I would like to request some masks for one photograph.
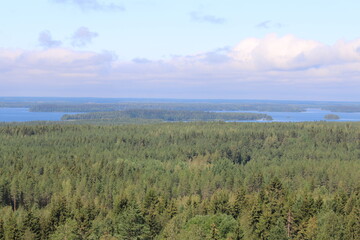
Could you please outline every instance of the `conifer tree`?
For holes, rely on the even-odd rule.
[[[4,224],[4,223],[1,217],[0,218],[0,240],[4,240],[5,239]]]
[[[246,206],[245,189],[243,188],[241,188],[236,194],[234,203],[233,204],[231,212],[234,218],[238,218],[242,213]]]
[[[34,239],[41,239],[41,228],[40,221],[39,217],[35,216],[31,210],[27,213],[27,214],[24,221],[24,227],[26,227],[30,232],[34,234]]]
[[[210,239],[213,240],[217,240],[221,239],[219,237],[219,229],[218,231],[217,227],[215,223],[212,223],[211,226],[211,235]]]
[[[345,227],[345,238],[351,240],[360,239],[360,208],[359,206],[355,206],[349,216],[347,218],[347,223]]]
[[[288,239],[286,229],[283,220],[280,218],[279,218],[276,223],[276,224],[271,227],[269,231],[269,236],[266,238],[264,239],[269,240],[286,240]]]
[[[150,237],[150,233],[149,226],[147,225],[145,220],[141,212],[136,204],[134,204],[130,206],[119,216],[117,226],[116,225],[117,231],[117,235],[120,239],[129,240],[137,239],[140,240],[145,239],[149,239]]]

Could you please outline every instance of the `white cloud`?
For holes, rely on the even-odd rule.
[[[80,51],[74,51],[62,48],[52,48],[39,51],[24,51],[18,50],[14,51],[10,50],[0,50],[0,63],[6,63],[6,68],[0,71],[2,74],[0,78],[0,83],[11,82],[13,81],[18,82],[38,84],[42,83],[47,84],[53,84],[60,79],[64,82],[74,83],[74,77],[77,77],[76,81],[82,82],[81,76],[86,77],[98,77],[105,74],[111,67],[111,65],[115,58],[113,54],[108,52],[99,53]]]
[[[352,41],[339,41],[333,45],[326,45],[316,41],[300,39],[290,35],[280,37],[272,34],[262,38],[253,38],[245,39],[232,48],[228,48],[186,56],[180,56],[165,60],[157,61],[141,58],[137,58],[130,61],[120,61],[110,52],[97,53],[88,51],[77,51],[61,48],[51,48],[35,51],[0,49],[0,83],[3,87],[0,91],[0,96],[10,88],[15,89],[19,86],[31,86],[43,89],[53,89],[60,84],[73,88],[73,92],[88,91],[88,96],[106,96],[107,91],[112,92],[112,96],[120,96],[157,97],[182,97],[193,94],[199,97],[222,97],[243,98],[252,94],[257,93],[264,97],[275,96],[298,96],[299,100],[311,92],[322,91],[327,94],[331,91],[335,96],[340,88],[343,95],[356,96],[360,100],[355,90],[360,88],[360,39]]]
[[[251,38],[241,41],[229,54],[238,64],[240,68],[256,70],[279,70],[284,71],[301,70],[305,70],[309,68],[326,68],[332,65],[341,64],[356,61],[360,61],[360,54],[357,50],[360,46],[360,40],[357,40],[349,42],[340,41],[332,46],[329,46],[316,41],[299,39],[291,35],[280,37],[274,34],[271,34],[262,39]]]
[[[297,39],[293,36],[289,35],[280,38],[273,34],[261,39],[247,39],[241,42],[235,47],[231,53],[231,56],[238,62],[246,67],[250,67],[256,69],[289,69],[301,67],[307,67],[312,65],[310,59],[312,52],[322,47],[322,44],[314,41]]]

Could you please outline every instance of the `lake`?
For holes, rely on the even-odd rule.
[[[360,112],[350,113],[337,113],[325,110],[323,110],[315,108],[310,108],[303,112],[269,112],[247,111],[221,111],[224,112],[240,112],[259,113],[263,113],[268,115],[272,117],[274,121],[267,121],[261,120],[261,122],[296,122],[317,121],[329,121],[333,122],[356,121],[360,121]],[[339,116],[341,118],[338,120],[324,120],[324,116],[328,114],[335,114]],[[258,121],[250,121],[253,122],[260,122]]]
[[[0,122],[15,122],[38,121],[60,121],[61,117],[65,114],[75,114],[77,113],[54,112],[29,112],[27,108],[0,108]],[[325,121],[324,116],[333,112],[318,109],[308,109],[304,112],[268,112],[246,111],[235,111],[238,112],[243,112],[264,113],[269,115],[273,117],[273,122],[294,122],[317,121]],[[339,116],[341,118],[338,120],[325,120],[328,121],[334,121],[338,122],[345,121],[360,121],[360,111],[355,113],[332,113]],[[270,121],[260,121],[263,122],[272,122]],[[259,122],[258,120],[253,122]]]
[[[68,114],[69,113],[59,112],[29,112],[29,108],[0,108],[0,122],[16,122],[37,121],[59,121],[64,114]]]

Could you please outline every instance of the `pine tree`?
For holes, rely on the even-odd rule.
[[[241,225],[240,224],[239,222],[235,230],[234,237],[235,240],[240,240],[244,239],[244,232]]]
[[[60,199],[55,199],[50,210],[50,216],[48,220],[47,225],[44,232],[45,237],[50,236],[48,235],[52,233],[56,230],[57,226],[64,224],[69,216],[70,215],[66,199],[63,197],[58,198]]]
[[[259,239],[263,240],[267,240],[269,236],[269,232],[273,225],[273,217],[271,213],[270,209],[265,208],[262,213],[262,214],[259,219],[255,232]]]
[[[278,220],[275,225],[270,228],[269,235],[266,239],[267,240],[286,240],[288,239],[286,229],[284,223],[282,219],[278,219]]]
[[[174,200],[171,200],[169,204],[168,204],[166,209],[165,211],[167,215],[168,215],[170,219],[174,217],[175,217],[178,212],[178,210]]]
[[[150,234],[149,227],[146,223],[146,222],[141,212],[138,208],[136,204],[133,204],[133,205],[129,207],[118,217],[117,230],[117,234],[120,239],[129,240],[137,239],[140,240],[144,239],[148,239]]]
[[[63,239],[70,240],[77,240],[81,239],[77,234],[77,224],[75,220],[71,219],[67,219],[65,223],[61,225],[58,226],[55,232],[50,235],[49,238],[51,240],[65,240]]]
[[[218,231],[217,227],[215,223],[212,223],[211,226],[211,235],[210,239],[213,240],[219,240],[220,238],[219,233],[219,229]]]
[[[250,212],[250,223],[249,221],[250,228],[254,234],[255,233],[256,233],[258,229],[258,225],[261,217],[263,213],[262,209],[262,205],[260,201],[258,201],[253,207]]]
[[[154,211],[150,211],[145,217],[146,222],[149,227],[150,233],[150,238],[153,239],[159,234],[162,228],[159,218],[159,217],[158,213]]]
[[[232,211],[231,211],[234,218],[238,218],[242,213],[243,210],[246,206],[245,190],[242,187],[236,194],[234,203],[232,207]]]
[[[360,208],[359,206],[355,206],[349,216],[347,218],[347,224],[345,228],[345,233],[346,239],[352,240],[356,240],[360,239]]]
[[[4,240],[5,239],[4,224],[4,223],[1,217],[0,218],[0,240]]]
[[[211,198],[210,207],[210,208],[214,214],[220,213],[229,213],[230,208],[229,207],[229,197],[227,192],[223,191],[216,191]]]
[[[41,229],[40,220],[36,215],[35,217],[32,211],[29,211],[26,216],[24,221],[24,225],[28,230],[34,234],[34,239],[41,239]]]
[[[11,215],[5,220],[4,229],[4,233],[5,239],[14,240],[16,240],[20,238],[20,232],[17,225],[15,217],[13,214],[9,214]]]
[[[305,238],[309,240],[315,240],[316,238],[317,233],[318,229],[317,222],[317,218],[315,217],[313,217],[308,220],[307,225],[305,231]]]

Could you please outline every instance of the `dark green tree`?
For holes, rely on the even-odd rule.
[[[34,215],[35,214],[31,211],[29,211],[26,216],[23,223],[24,227],[30,231],[30,232],[34,234],[34,239],[41,239],[41,233],[42,231],[40,223],[40,218]]]
[[[131,207],[130,205],[118,218],[117,223],[116,229],[117,227],[117,233],[116,235],[121,239],[127,240],[131,240],[136,239],[136,240],[149,239],[150,237],[150,230],[141,212],[138,207],[134,203]]]

